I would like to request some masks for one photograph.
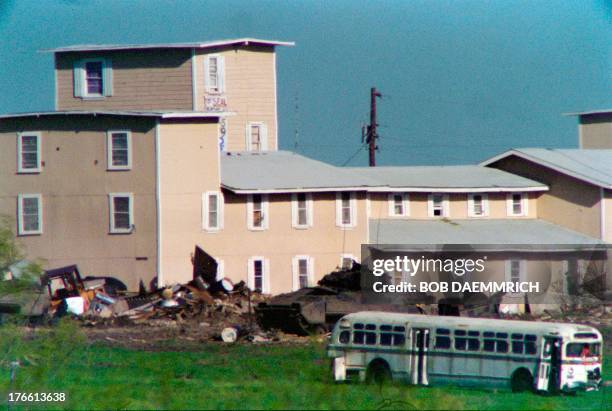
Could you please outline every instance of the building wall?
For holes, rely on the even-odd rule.
[[[205,110],[206,91],[205,86],[205,64],[206,56],[210,54],[217,54],[224,57],[225,65],[225,84],[226,92],[221,96],[226,98],[227,110],[236,114],[227,118],[227,136],[224,151],[241,151],[246,150],[246,127],[248,122],[262,122],[266,124],[268,137],[268,150],[277,150],[276,87],[276,81],[275,52],[273,47],[244,47],[200,50],[196,50],[195,62],[196,94],[196,110]]]
[[[114,276],[124,281],[132,289],[137,288],[139,279],[147,283],[155,276],[156,258],[155,237],[156,229],[155,206],[155,158],[153,121],[149,119],[121,118],[104,116],[90,117],[55,116],[0,121],[0,188],[0,215],[7,215],[13,222],[13,227],[17,232],[17,195],[21,193],[42,194],[43,219],[43,231],[41,235],[20,236],[18,240],[24,247],[29,259],[43,258],[45,269],[77,263],[83,275]],[[130,129],[132,133],[133,167],[128,171],[107,171],[106,131],[110,129]],[[39,174],[17,174],[17,131],[40,131],[43,167]],[[131,192],[134,196],[134,231],[130,234],[109,234],[109,194],[114,192]]]
[[[220,186],[219,170],[218,125],[216,121],[206,122],[163,122],[160,126],[160,167],[161,215],[162,283],[169,284],[188,281],[192,279],[193,268],[190,257],[196,245],[200,243],[202,236],[202,194],[207,191],[218,191]]]
[[[612,113],[603,113],[605,114],[587,115],[580,116],[579,133],[579,142],[580,148],[587,149],[612,149]]]
[[[594,186],[515,156],[511,156],[490,165],[491,166],[547,184],[550,189],[540,195],[537,201],[537,217],[596,238],[601,238],[601,223],[600,219],[601,195],[599,187]]]
[[[314,259],[313,279],[315,283],[326,274],[336,269],[340,264],[342,254],[352,254],[359,260],[361,243],[367,243],[367,225],[365,193],[356,193],[357,221],[356,227],[349,229],[343,229],[336,226],[336,193],[313,193],[313,226],[307,229],[297,229],[292,227],[291,194],[277,194],[269,196],[269,229],[262,231],[251,231],[247,229],[247,216],[246,195],[236,195],[225,191],[224,230],[214,233],[201,232],[199,245],[215,258],[223,261],[225,276],[236,282],[248,280],[248,258],[258,255],[269,260],[271,294],[292,291],[292,258],[297,255],[307,255]]]
[[[539,192],[528,192],[528,198],[527,215],[523,216],[507,216],[506,193],[488,193],[489,215],[485,217],[468,217],[468,194],[464,193],[448,193],[449,205],[449,219],[465,219],[469,218],[480,219],[521,218],[537,218],[537,199],[540,194]],[[389,208],[388,193],[370,193],[370,215],[371,219],[387,218],[410,219],[431,219],[428,214],[428,197],[429,193],[408,193],[409,199],[409,215],[402,217],[397,217],[389,215]]]
[[[191,53],[190,49],[172,50],[154,50],[57,53],[55,62],[56,76],[57,110],[192,110],[193,104],[191,81]],[[74,97],[73,65],[76,60],[97,57],[112,59],[113,95],[108,97],[93,99]]]

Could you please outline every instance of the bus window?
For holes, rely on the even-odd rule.
[[[403,326],[395,326],[394,328],[393,326],[393,331],[398,332],[403,332],[401,333],[405,332],[405,327]]]
[[[490,352],[494,352],[495,350],[495,340],[487,339],[484,340],[484,345],[483,347],[484,351]]]
[[[523,334],[518,334],[519,333],[515,334],[512,334],[512,339],[515,340],[522,340],[523,338]]]
[[[393,345],[392,344],[392,340],[393,334],[389,333],[381,333],[380,336],[380,345],[389,346]]]
[[[536,354],[537,352],[537,348],[535,342],[527,341],[525,344],[525,353],[528,354]]]
[[[486,331],[483,333],[483,335],[485,338],[492,338],[496,335],[495,334],[494,332]]]
[[[436,333],[440,335],[450,335],[450,330],[448,329],[442,329],[438,328],[437,330],[436,328]]]
[[[374,324],[366,324],[365,329],[368,330],[376,330],[376,325]]]
[[[364,327],[365,326],[361,323],[358,323],[354,324],[353,328],[356,329],[363,329]]]
[[[381,331],[390,331],[392,330],[392,326],[390,325],[381,325],[380,328]]]
[[[468,331],[468,336],[477,337],[481,334],[477,331]]]
[[[566,356],[575,358],[580,357],[594,357],[599,355],[600,351],[600,343],[568,343],[566,349]]]
[[[479,340],[477,339],[472,338],[468,339],[468,350],[471,351],[478,351],[479,349]]]
[[[455,337],[455,343],[454,345],[456,350],[466,350],[466,346],[467,340],[466,338],[457,337],[456,339]]]
[[[375,345],[376,343],[376,333],[366,332],[365,334],[366,340],[366,344],[369,345]]]
[[[506,333],[496,333],[496,338],[504,339],[508,338],[508,334]]]
[[[355,331],[353,335],[353,343],[356,344],[363,344],[365,339],[365,333],[362,331]]]
[[[537,339],[538,338],[534,335],[528,335],[530,334],[526,335],[525,336],[525,340],[527,341],[531,341],[535,342]]]
[[[451,346],[451,342],[450,337],[444,336],[436,336],[435,343],[435,348],[442,349],[449,349]]]
[[[503,340],[497,340],[497,344],[496,351],[499,353],[507,353],[508,351],[508,345],[507,341]]]
[[[458,336],[464,336],[466,335],[466,331],[464,330],[455,330],[454,334]]]
[[[593,333],[576,333],[575,335],[574,333],[574,338],[579,339],[583,338],[592,339],[597,339],[597,335]]]
[[[523,352],[523,342],[521,341],[512,341],[512,353],[518,354],[522,354]]]
[[[345,344],[349,343],[350,337],[350,332],[348,331],[342,331],[339,336],[339,342],[343,344]]]
[[[393,344],[395,346],[400,346],[405,344],[405,338],[404,334],[392,334],[394,335]]]

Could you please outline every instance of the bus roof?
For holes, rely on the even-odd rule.
[[[488,329],[495,331],[510,331],[516,329],[520,329],[524,332],[529,332],[539,334],[554,334],[565,335],[580,332],[593,332],[601,338],[601,334],[596,328],[586,325],[579,324],[513,320],[443,316],[435,316],[429,315],[396,313],[373,311],[364,311],[346,315],[342,318],[354,322],[366,322],[400,324],[404,325],[406,322],[410,322],[412,326],[461,328],[478,327],[485,331]]]

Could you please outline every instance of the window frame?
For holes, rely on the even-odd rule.
[[[269,205],[268,194],[247,194],[247,228],[251,231],[263,231],[269,229]],[[261,201],[262,223],[259,227],[254,225],[254,203],[253,198],[257,195],[261,196]]]
[[[344,229],[351,229],[357,226],[357,204],[355,192],[349,191],[336,192],[336,223],[337,227]],[[352,220],[348,223],[343,223],[343,215],[342,194],[349,193],[349,213]]]
[[[18,197],[17,211],[18,231],[17,231],[19,236],[39,235],[43,234],[43,205],[42,194],[35,193],[37,194],[19,194]],[[23,200],[25,199],[37,199],[37,205],[38,227],[36,230],[25,230],[24,219],[23,211],[24,213]]]
[[[294,292],[304,287],[300,287],[300,279],[299,264],[300,260],[306,261],[306,266],[307,270],[306,274],[307,278],[307,283],[306,287],[311,287],[314,283],[314,259],[308,255],[303,254],[299,255],[295,255],[292,259],[292,288]]]
[[[112,171],[123,171],[132,169],[132,135],[130,130],[107,130],[107,170]],[[113,134],[125,134],[127,141],[127,165],[113,165]]]
[[[225,60],[223,55],[216,53],[211,54],[206,54],[204,61],[204,88],[207,93],[216,94],[223,94],[225,91]],[[211,59],[216,59],[217,69],[217,83],[215,87],[212,86],[210,80],[210,63]]]
[[[109,86],[105,84],[105,73],[107,62],[105,58],[90,58],[88,59],[84,59],[80,61],[81,69],[81,97],[87,99],[100,99],[105,98],[105,88]],[[87,63],[97,63],[97,62],[101,63],[101,93],[89,93],[87,79],[88,81],[87,70]]]
[[[489,216],[489,207],[488,194],[484,193],[468,193],[468,217],[478,218],[487,217]],[[479,196],[482,198],[482,214],[475,214],[475,204],[474,197]]]
[[[262,286],[261,293],[266,294],[270,294],[269,267],[269,260],[262,256],[253,256],[248,259],[248,265],[247,269],[248,275],[248,285],[251,290],[255,290],[255,261],[261,261],[262,265]]]
[[[348,253],[344,253],[340,255],[340,263],[339,268],[342,270],[344,270],[343,264],[345,259],[350,259],[352,263],[353,262],[358,262],[357,258],[352,254]],[[349,270],[352,268],[352,264],[351,262],[351,267],[345,268]]]
[[[40,173],[42,170],[41,148],[42,138],[42,133],[39,131],[34,131],[30,132],[19,132],[17,135],[17,170],[19,174],[25,174]],[[24,168],[23,163],[23,137],[36,137],[37,151],[37,164],[35,168]]]
[[[410,211],[409,194],[401,192],[396,192],[392,193],[389,193],[388,198],[388,215],[391,217],[405,217],[410,215]],[[401,196],[402,198],[401,202],[402,208],[402,213],[398,215],[395,211],[395,196]]]
[[[449,198],[448,194],[442,193],[430,193],[428,196],[428,216],[431,218],[446,218],[450,216],[449,203]],[[434,197],[436,196],[441,196],[442,198],[441,210],[442,212],[440,216],[437,216],[433,213],[435,212]]]
[[[208,232],[217,232],[223,229],[224,221],[224,199],[222,191],[207,191],[202,194],[202,229]],[[217,226],[211,226],[209,218],[210,208],[210,197],[217,196]]]
[[[528,197],[527,193],[523,192],[512,192],[507,194],[506,202],[507,210],[507,216],[520,217],[528,216]],[[513,200],[514,195],[521,195],[521,213],[514,213],[514,198]]]
[[[512,282],[512,266],[514,262],[518,262],[519,266],[519,271],[518,273],[519,277],[518,282],[524,282],[526,279],[526,260],[522,259],[515,258],[511,258],[506,260],[505,267],[505,280],[508,282]],[[520,293],[508,293],[509,296],[520,296],[524,294],[519,292]]]
[[[298,229],[305,229],[309,228],[313,226],[313,201],[311,193],[292,193],[291,199],[292,211],[292,227]],[[306,216],[306,224],[299,224],[299,203],[298,198],[300,194],[305,194]]]
[[[134,230],[134,198],[133,193],[125,192],[122,193],[118,192],[108,194],[109,204],[109,234],[131,234]],[[115,227],[115,210],[114,199],[117,198],[129,198],[129,228],[119,228]]]
[[[268,151],[268,132],[266,123],[262,121],[250,121],[246,123],[245,139],[245,143],[246,151],[251,152],[261,152]],[[251,138],[252,127],[256,126],[260,128],[260,137],[261,141],[259,150],[253,150]]]

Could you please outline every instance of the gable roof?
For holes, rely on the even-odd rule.
[[[232,115],[234,113],[228,112],[210,112],[188,111],[131,111],[95,110],[85,111],[87,110],[61,110],[57,111],[30,112],[18,113],[0,114],[0,119],[22,118],[29,117],[64,116],[96,116],[100,115],[130,117],[151,117],[165,119],[190,118],[218,118]]]
[[[554,170],[561,173],[603,188],[612,189],[612,149],[556,149],[534,148],[521,148],[510,150],[486,160],[480,164],[486,167],[499,160],[512,156],[516,156]]]
[[[495,192],[528,191],[547,191],[547,185],[505,171],[476,165],[458,165],[454,166],[394,166],[372,167],[352,167],[347,169],[376,181],[378,185],[385,187],[370,191],[391,191],[396,190],[418,192],[426,191],[431,192]]]
[[[595,110],[580,112],[576,112],[564,113],[565,116],[584,116],[591,115],[606,114],[610,114],[612,113],[612,109],[598,109],[600,110]]]
[[[52,49],[46,49],[41,51],[48,52],[71,52],[94,51],[132,50],[157,49],[180,49],[185,48],[189,49],[193,48],[198,49],[202,49],[229,46],[243,45],[244,46],[252,45],[269,46],[294,46],[295,42],[289,42],[272,40],[268,40],[252,38],[239,38],[235,39],[231,39],[203,42],[166,43],[138,44],[89,44],[65,46]]]
[[[253,193],[348,191],[391,192],[395,191],[430,192],[489,192],[512,191],[543,191],[548,189],[546,185],[500,170],[478,166],[380,167],[338,167],[287,151],[271,151],[267,152],[233,152],[223,153],[221,157],[221,181],[223,187],[240,194]]]

